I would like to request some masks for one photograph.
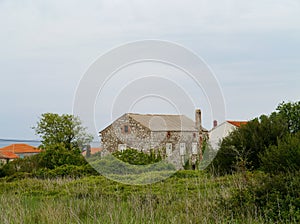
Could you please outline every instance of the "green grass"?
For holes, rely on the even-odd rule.
[[[232,190],[242,188],[244,184],[244,175],[233,175],[222,177],[212,177],[203,172],[195,171],[180,171],[164,181],[149,185],[129,185],[118,183],[101,176],[93,176],[77,179],[32,179],[28,178],[7,182],[3,179],[0,183],[0,223],[115,223],[236,223],[262,223],[267,221],[263,214],[255,213],[255,208],[249,208],[249,215],[233,215],[229,207],[220,206],[220,198],[225,199],[231,195]],[[252,175],[249,175],[247,181],[251,181]]]

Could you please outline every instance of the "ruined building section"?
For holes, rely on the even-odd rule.
[[[183,115],[144,114],[126,113],[100,132],[103,150],[111,153],[117,150],[121,151],[127,148],[133,148],[148,153],[152,150],[159,151],[159,153],[177,168],[181,169],[189,161],[193,167],[197,162],[202,159],[201,146],[204,136],[207,131],[201,126],[201,110],[197,109],[195,112],[195,121],[194,121]]]

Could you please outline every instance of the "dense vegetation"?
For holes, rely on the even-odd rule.
[[[293,170],[297,170],[297,166],[299,169],[300,155],[299,141],[300,121],[300,102],[294,103],[283,103],[278,106],[276,112],[274,112],[269,116],[263,115],[250,121],[245,125],[234,131],[222,141],[217,155],[210,167],[210,169],[216,169],[218,174],[232,173],[237,171],[256,170],[262,170],[273,173],[278,172],[280,167],[281,171]]]
[[[0,223],[300,223],[300,102],[280,104],[270,116],[263,115],[249,122],[240,128],[234,131],[222,141],[219,152],[211,165],[204,171],[194,171],[190,170],[174,172],[174,168],[162,162],[160,157],[153,153],[147,155],[132,149],[114,153],[114,156],[102,158],[96,155],[88,158],[89,164],[81,155],[77,143],[73,144],[59,142],[44,144],[45,150],[38,155],[13,161],[0,168]],[[138,185],[153,182],[154,179],[158,183],[147,185]],[[106,176],[101,176],[93,168]]]

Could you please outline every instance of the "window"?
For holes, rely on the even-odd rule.
[[[125,126],[121,127],[121,131],[123,134],[127,134],[130,133],[130,129],[129,125],[123,125]]]
[[[124,128],[124,132],[127,133],[129,132],[129,128],[128,125],[125,125]]]
[[[166,136],[168,137],[166,138],[170,138],[171,134],[171,133],[172,132],[168,131]]]
[[[192,145],[192,153],[193,155],[197,155],[198,153],[198,146],[197,142],[193,142]]]
[[[166,156],[170,156],[172,153],[172,143],[166,143]]]
[[[183,156],[186,154],[186,147],[185,143],[180,143],[180,155]]]

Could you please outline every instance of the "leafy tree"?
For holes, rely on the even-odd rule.
[[[277,107],[277,111],[272,113],[270,116],[263,115],[250,121],[245,125],[232,132],[228,137],[224,138],[221,143],[219,151],[215,159],[209,168],[215,167],[221,174],[231,172],[236,170],[257,169],[261,166],[262,159],[266,165],[269,156],[273,156],[273,161],[281,159],[279,151],[283,152],[284,148],[289,148],[288,144],[294,144],[296,140],[292,139],[289,143],[285,142],[281,142],[282,145],[278,146],[278,144],[286,135],[295,134],[300,131],[300,102],[292,103],[286,103],[283,102]],[[264,154],[264,153],[268,147],[268,153]]]
[[[83,127],[81,122],[79,118],[75,116],[66,114],[61,115],[53,113],[46,113],[42,114],[40,119],[35,127],[33,127],[37,135],[39,135],[42,139],[42,143],[41,148],[48,149],[46,148],[52,147],[52,148],[58,144],[62,145],[68,150],[77,149],[81,149],[85,145],[92,141],[92,136],[87,133],[85,127]]]
[[[289,172],[300,171],[300,131],[294,135],[289,134],[282,139],[278,141],[278,146],[274,145],[268,147],[264,153],[260,153],[259,157],[260,157],[262,165],[261,166],[262,170],[270,173],[275,174],[283,172]]]
[[[286,103],[284,102],[280,104],[279,105],[277,108],[278,113],[281,115],[282,119],[284,119],[288,127],[289,132],[292,133],[296,133],[300,131],[300,101],[293,103],[292,102]]]
[[[39,154],[38,154],[36,159],[38,160],[39,168],[43,168],[52,169],[65,165],[72,165],[79,166],[87,164],[86,160],[84,158],[81,154],[79,150],[69,150],[62,144],[58,144],[56,145],[51,146]]]
[[[259,168],[260,164],[259,153],[265,151],[265,149],[271,145],[276,145],[278,140],[284,136],[288,131],[287,125],[284,121],[278,114],[274,112],[269,116],[263,115],[250,121],[246,124],[235,130],[227,137],[223,139],[216,157],[210,167],[215,167],[221,173],[229,173],[233,171],[244,171],[247,169],[255,169]]]

